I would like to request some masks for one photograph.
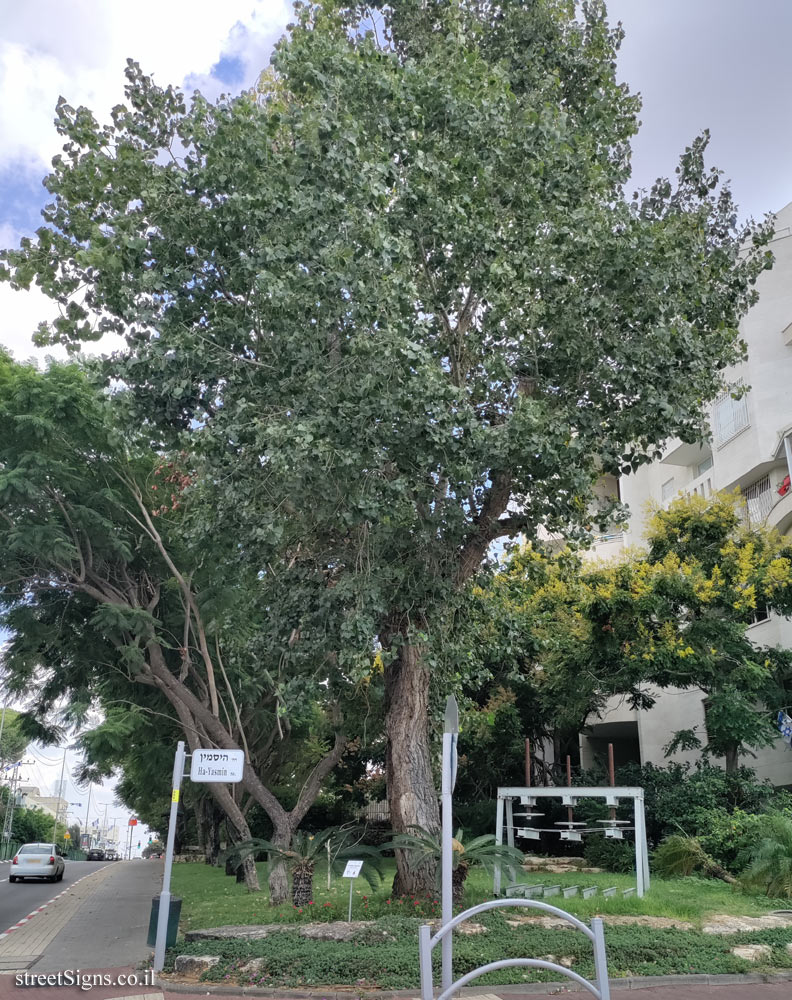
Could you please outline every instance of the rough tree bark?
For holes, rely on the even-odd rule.
[[[210,797],[202,797],[196,804],[195,810],[199,844],[204,855],[205,863],[213,866],[217,866],[220,850],[220,825],[222,818],[222,813],[215,802]]]
[[[426,628],[427,622],[409,620],[407,615],[393,612],[379,635],[383,646],[395,654],[385,671],[386,731],[386,776],[388,801],[393,829],[397,834],[418,827],[436,834],[440,827],[439,805],[432,774],[428,710],[430,675],[424,660],[422,647],[410,639],[410,631],[416,627]],[[468,536],[457,555],[451,585],[459,589],[478,571],[488,547],[495,538],[521,530],[520,518],[501,519],[507,510],[511,492],[512,477],[510,471],[491,469],[491,486],[480,508],[471,520]],[[394,894],[429,894],[435,891],[436,862],[425,860],[419,863],[405,851],[396,851],[397,873],[393,888]]]
[[[409,642],[405,635],[397,633],[387,644],[392,647],[398,641],[394,659],[385,671],[386,717],[386,778],[392,827],[398,834],[419,828],[436,833],[440,826],[439,806],[434,786],[430,755],[428,706],[429,690],[429,671],[423,660],[421,647]],[[393,886],[393,895],[425,893],[434,890],[436,865],[434,859],[417,860],[413,852],[397,851],[397,872]]]

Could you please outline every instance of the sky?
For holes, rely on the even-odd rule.
[[[254,83],[290,18],[291,4],[282,0],[138,0],[133,4],[95,0],[0,0],[0,246],[12,246],[36,229],[46,197],[41,181],[62,143],[51,122],[58,97],[90,107],[101,121],[122,98],[126,58],[132,57],[160,84],[200,90],[209,97],[238,92]],[[709,162],[725,170],[744,216],[760,217],[792,201],[792,77],[788,69],[792,19],[791,0],[609,0],[611,21],[622,21],[626,34],[619,60],[619,77],[643,97],[642,128],[633,145],[633,187],[648,187],[658,175],[671,175],[683,149],[705,127],[712,131]],[[60,353],[33,349],[30,338],[38,322],[55,314],[52,305],[36,291],[16,292],[0,284],[0,342],[21,359]],[[57,780],[58,759],[44,771],[48,785]],[[97,349],[110,350],[114,343],[102,342]],[[112,786],[97,793],[112,798]],[[74,801],[86,801],[75,789]],[[40,754],[58,757],[51,748]]]

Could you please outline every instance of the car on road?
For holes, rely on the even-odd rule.
[[[100,861],[105,860],[105,852],[104,848],[94,847],[88,850],[86,860],[91,861]]]
[[[14,883],[29,878],[48,880],[53,882],[62,880],[65,870],[65,863],[59,847],[51,843],[29,843],[21,846],[12,860],[9,875],[9,882]]]
[[[115,861],[119,860],[118,853],[113,848],[105,849],[105,860],[110,861]]]

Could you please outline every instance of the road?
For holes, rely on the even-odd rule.
[[[16,977],[19,973],[42,974],[114,970],[113,983],[120,982],[117,975],[123,971],[127,976],[152,953],[146,941],[152,896],[161,889],[162,861],[132,861],[128,862],[67,862],[64,879],[59,883],[8,883],[8,865],[0,865],[0,1000],[19,997],[21,988],[32,999],[29,984],[17,986]],[[119,989],[114,986],[91,994],[93,1000],[142,995],[138,988]],[[87,995],[82,989],[68,986],[56,990],[58,1000],[69,1000]],[[53,990],[46,995],[55,1000]]]
[[[79,879],[91,872],[103,867],[107,862],[84,862],[67,860],[63,881],[56,883],[34,880],[10,884],[8,880],[12,867],[10,862],[0,862],[0,933],[4,932],[30,913],[62,892]]]

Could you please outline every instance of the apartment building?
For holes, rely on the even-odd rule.
[[[27,808],[39,808],[54,818],[57,814],[62,820],[66,815],[69,804],[62,796],[41,795],[39,788],[34,786],[21,786],[19,790],[20,800],[19,804]]]
[[[600,558],[617,555],[628,545],[639,545],[644,535],[650,502],[666,504],[681,493],[708,496],[713,492],[739,488],[746,501],[746,515],[753,523],[770,525],[784,534],[792,534],[792,260],[792,202],[776,215],[776,230],[772,248],[776,260],[773,270],[762,274],[758,282],[759,300],[741,323],[741,333],[748,346],[748,359],[728,374],[730,384],[750,387],[739,400],[726,391],[710,408],[711,442],[692,445],[677,441],[668,441],[662,459],[618,481],[619,495],[632,511],[628,530],[599,538],[593,552]],[[591,718],[585,734],[581,736],[581,763],[588,764],[612,741],[618,759],[665,764],[663,748],[677,730],[704,726],[704,694],[699,690],[667,690],[658,693],[654,708],[641,712],[633,711],[625,701],[614,699],[600,718]],[[792,751],[779,740],[776,745],[742,761],[777,785],[792,786]],[[759,614],[750,631],[758,644],[792,646],[792,620]],[[696,752],[679,752],[671,759],[692,762]]]

